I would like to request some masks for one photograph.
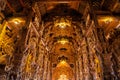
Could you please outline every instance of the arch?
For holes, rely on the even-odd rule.
[[[62,62],[61,60],[60,64],[59,62],[57,66],[53,71],[52,78],[52,80],[74,80],[74,75],[73,71],[70,66],[67,62],[63,60]]]

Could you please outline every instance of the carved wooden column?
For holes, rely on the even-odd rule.
[[[83,70],[84,80],[89,80],[90,76],[89,73],[89,69],[88,56],[87,47],[86,40],[84,40],[82,46],[81,50],[82,49],[83,64],[83,67],[84,65]]]
[[[47,70],[48,64],[48,59],[47,55],[45,55],[44,64],[44,69],[43,76],[43,80],[46,80],[47,78],[47,72],[48,74]]]
[[[120,78],[120,53],[119,55],[120,49],[119,50],[120,40],[120,29],[118,28],[116,29],[114,29],[111,33],[110,31],[108,41],[109,43],[108,50],[110,57],[110,61],[108,62],[112,63],[110,65],[112,68],[113,72],[109,72],[112,74],[112,78],[113,77],[117,80],[118,79],[119,80]]]
[[[50,65],[50,61],[48,61],[47,72],[47,79],[45,80],[51,80],[51,79],[50,76],[51,78],[50,74],[51,70],[49,69],[51,69]]]
[[[80,55],[78,60],[79,62],[79,79],[82,80],[83,80],[83,62],[82,55],[78,54]]]
[[[74,79],[79,80],[79,68],[78,61],[76,61],[75,65],[76,63],[76,71],[75,69],[76,73],[76,77],[75,75],[76,78]]]

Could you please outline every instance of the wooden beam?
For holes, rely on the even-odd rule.
[[[120,3],[116,1],[116,2],[112,8],[111,10],[112,12],[115,11],[116,7],[117,8],[119,4]]]
[[[47,3],[67,3],[76,2],[85,1],[87,0],[58,0],[60,1],[56,0],[50,0],[52,1],[46,0],[40,0],[42,1],[36,0],[36,2]]]
[[[19,0],[21,5],[23,6],[21,7],[25,7],[25,5],[23,1],[24,0]]]
[[[6,3],[8,7],[9,7],[12,12],[16,12],[14,8],[12,7],[8,1],[9,0],[6,0]]]
[[[110,15],[113,14],[109,11],[104,11],[100,10],[102,11],[98,10],[100,11],[94,11],[96,15]]]
[[[102,8],[102,4],[103,5],[105,0],[102,0],[100,7],[101,6]]]
[[[31,21],[31,25],[33,29],[38,37],[40,36],[37,30],[32,22]]]

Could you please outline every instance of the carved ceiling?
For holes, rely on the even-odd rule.
[[[61,5],[59,4],[64,4],[68,6],[69,6],[70,9],[73,9],[81,13],[84,13],[86,3],[85,5],[85,2],[90,0],[74,0],[76,1],[70,0],[58,0],[60,1],[56,0],[40,0],[42,1],[37,0],[31,1],[33,0],[7,0],[7,8],[6,6],[5,11],[2,11],[7,15],[5,16],[20,15],[25,15],[25,13],[27,13],[26,7],[29,11],[30,6],[31,8],[34,3],[34,2],[38,2],[37,3],[39,6],[40,11],[41,15],[42,15],[46,16],[44,15],[45,13],[47,18],[48,16],[46,15],[50,15],[50,13],[52,18],[54,14],[55,16],[54,11],[57,14],[61,12],[62,11],[67,14],[67,10],[66,12],[65,9],[63,5],[59,6]],[[120,23],[119,20],[117,16],[118,14],[119,16],[120,10],[120,4],[119,0],[110,0],[112,1],[106,0],[91,0],[92,5],[95,13],[96,13],[98,17],[98,21],[100,21],[102,17],[104,17],[108,16],[112,18],[113,16],[116,16],[116,17],[113,17],[117,19],[118,19],[118,22],[113,22],[111,21],[109,29],[106,27],[108,27],[108,23],[104,22],[99,22],[100,27],[102,25],[102,26],[105,30],[106,28],[108,32],[112,29],[110,28],[116,27],[116,25],[118,25]],[[71,15],[75,14],[74,11],[70,12],[69,12],[69,9],[68,11],[70,14],[71,12]],[[62,7],[63,6],[63,8],[60,8],[58,7]],[[101,24],[105,23],[104,25],[103,25]],[[17,5],[14,4],[18,3],[17,4]],[[58,15],[63,15],[61,14],[60,14]],[[51,10],[53,11],[52,13]],[[51,9],[55,9],[53,10]],[[49,19],[51,19],[50,17]]]
[[[27,24],[27,19],[29,10],[34,11],[33,6],[35,4],[37,4],[40,12],[41,18],[44,22],[44,28],[45,28],[43,32],[44,35],[42,37],[45,41],[50,52],[52,59],[51,58],[53,69],[53,74],[54,72],[54,71],[58,71],[61,69],[67,68],[64,70],[67,70],[68,73],[63,73],[69,77],[75,72],[72,71],[74,67],[75,62],[75,58],[76,58],[75,54],[77,54],[76,49],[81,45],[77,43],[80,42],[81,42],[81,36],[82,38],[80,27],[82,27],[77,25],[83,25],[78,22],[84,23],[83,16],[86,9],[86,2],[88,2],[91,4],[92,10],[96,15],[95,16],[98,22],[99,26],[99,27],[103,28],[106,34],[106,35],[115,28],[118,28],[120,24],[120,17],[118,17],[118,14],[120,14],[120,1],[118,0],[73,0],[75,1],[71,0],[6,0],[7,2],[5,10],[1,12],[4,14],[7,21],[8,22],[4,25],[7,25],[8,31],[11,31],[12,35],[11,33],[9,40],[10,38],[11,42],[12,42],[16,41],[11,39],[19,38],[19,36],[15,37],[14,36],[18,34],[19,30],[26,24]],[[6,64],[6,57],[8,56],[1,56],[0,54],[0,64]],[[56,73],[55,76],[60,77],[59,73],[55,72]],[[65,61],[64,65],[61,66],[63,60],[64,61]],[[5,47],[5,49],[10,47],[8,46],[9,47]],[[93,13],[91,12],[90,12],[91,14]],[[11,53],[13,52],[11,51],[10,51]]]

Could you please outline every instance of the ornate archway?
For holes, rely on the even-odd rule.
[[[60,61],[57,66],[53,71],[52,80],[76,80],[74,79],[74,75],[73,71],[70,66],[67,62],[63,60],[64,61]]]

